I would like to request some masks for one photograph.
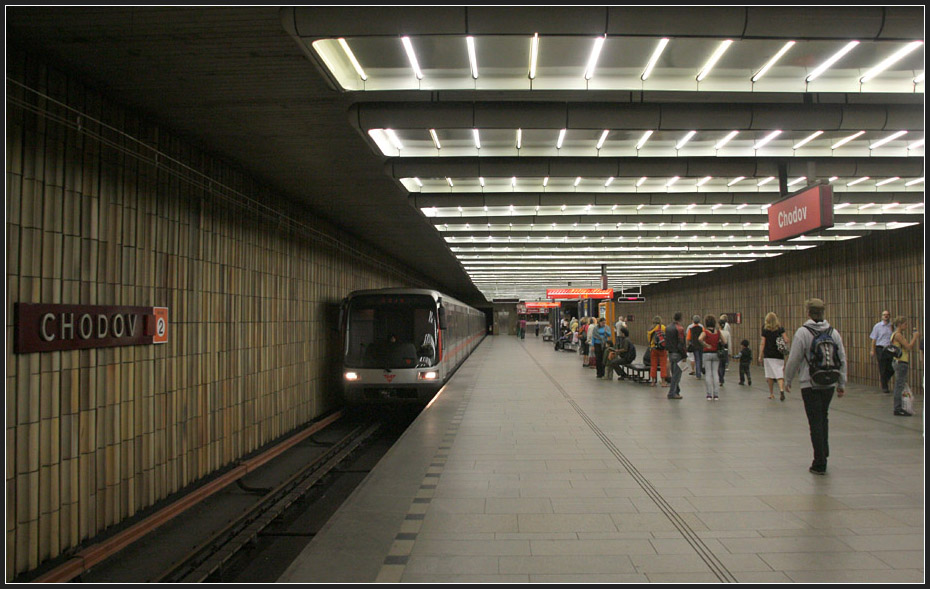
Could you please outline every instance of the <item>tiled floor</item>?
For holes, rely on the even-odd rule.
[[[924,430],[922,397],[915,417],[893,417],[891,397],[855,385],[831,405],[829,475],[816,477],[807,471],[812,456],[807,423],[799,392],[790,393],[786,402],[771,401],[760,367],[753,367],[753,387],[740,386],[733,363],[719,402],[705,402],[703,381],[684,375],[682,400],[668,400],[664,388],[595,379],[594,370],[582,368],[579,355],[555,351],[542,340],[489,337],[283,576],[280,581],[303,582],[923,582],[924,578]]]

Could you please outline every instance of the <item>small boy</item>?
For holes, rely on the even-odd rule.
[[[752,360],[752,353],[749,347],[749,341],[745,339],[740,342],[741,348],[737,357],[739,358],[739,385],[744,385],[744,378],[748,381],[748,385],[752,385],[751,381],[750,368]]]

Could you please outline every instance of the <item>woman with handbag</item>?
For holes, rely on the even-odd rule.
[[[909,367],[909,355],[919,339],[918,330],[914,330],[912,338],[908,341],[905,334],[908,324],[906,318],[898,316],[893,322],[894,328],[891,344],[900,350],[900,354],[897,358],[894,365],[895,382],[893,394],[894,398],[894,416],[910,416],[914,414],[902,407],[903,393],[906,387]]]
[[[719,346],[721,337],[713,315],[706,315],[704,329],[698,338],[702,349],[702,363],[705,370],[705,378],[706,400],[711,401],[717,401],[719,393],[719,380],[717,372],[719,363],[719,352],[727,353]]]
[[[780,399],[783,403],[785,396],[784,372],[785,358],[790,350],[790,340],[785,330],[781,325],[775,313],[771,312],[766,315],[764,326],[762,330],[759,348],[760,352],[759,363],[764,365],[765,375],[770,392],[769,399],[774,399],[773,385],[777,381],[780,392]]]

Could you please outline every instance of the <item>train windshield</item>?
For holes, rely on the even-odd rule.
[[[438,362],[437,331],[437,304],[432,297],[425,295],[369,295],[352,298],[348,311],[345,357],[345,366],[359,368],[384,368],[388,369],[433,366]]]

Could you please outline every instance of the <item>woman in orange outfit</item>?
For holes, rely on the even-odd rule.
[[[653,328],[647,332],[647,340],[649,344],[651,354],[650,373],[651,386],[655,386],[657,371],[661,364],[660,372],[662,380],[662,386],[668,386],[667,380],[668,376],[668,354],[664,342],[665,327],[660,316],[655,316],[653,320],[654,324]],[[657,335],[660,330],[662,333],[661,338]]]

